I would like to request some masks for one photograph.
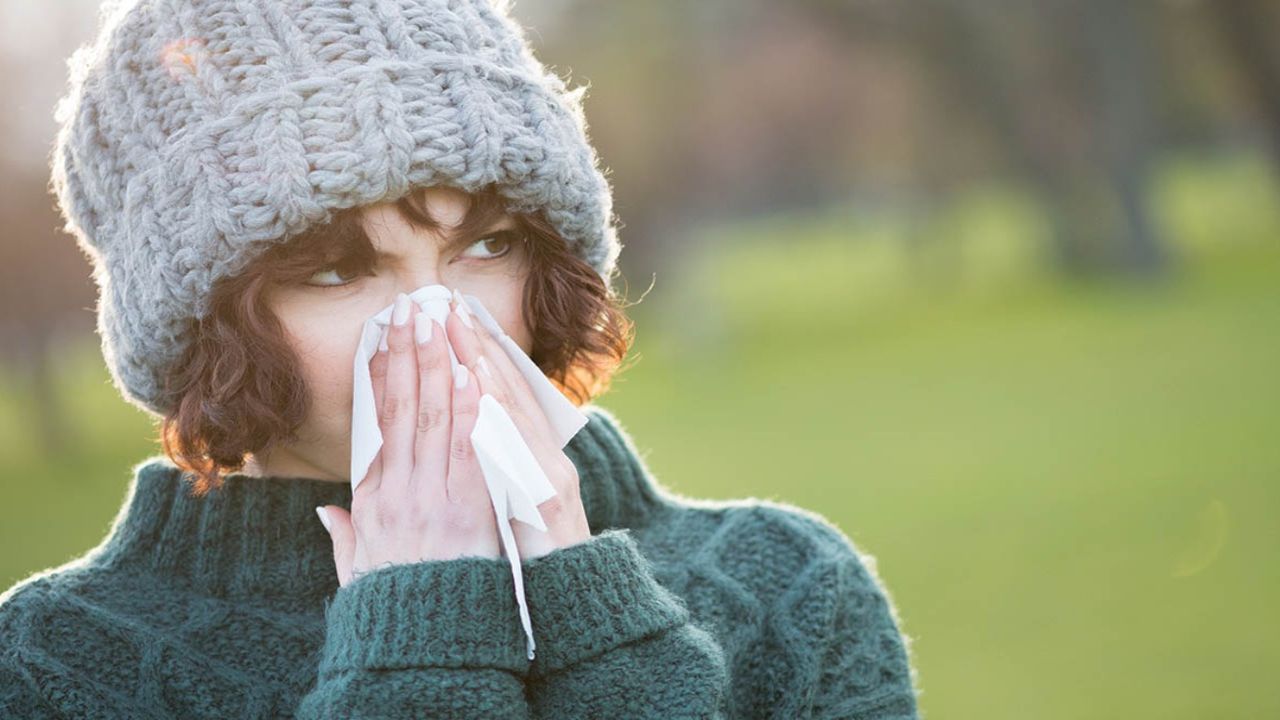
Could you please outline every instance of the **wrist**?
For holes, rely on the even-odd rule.
[[[578,505],[579,512],[567,519],[557,518],[547,520],[548,531],[543,531],[519,521],[512,521],[513,531],[522,560],[528,560],[545,556],[556,550],[576,545],[593,538],[585,512]]]

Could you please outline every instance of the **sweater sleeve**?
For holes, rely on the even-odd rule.
[[[709,633],[692,623],[684,601],[657,583],[650,566],[626,528],[605,531],[582,542],[525,562],[526,597],[537,644],[536,657],[530,666],[528,690],[534,718],[723,718],[728,689],[727,665],[722,648]]]
[[[18,667],[0,661],[0,718],[29,718],[33,720],[52,720],[61,716],[46,704],[38,692],[33,681]]]
[[[820,582],[836,590],[836,605],[828,643],[824,649],[812,715],[815,720],[856,717],[862,720],[918,720],[914,669],[911,665],[908,650],[909,639],[901,631],[898,616],[887,591],[876,573],[874,561],[866,562],[851,545],[842,541],[840,551],[829,567],[830,571],[819,575]]]
[[[301,699],[295,715],[300,720],[327,718],[526,718],[529,714],[522,681],[530,663],[506,560],[465,556],[454,560],[391,565],[373,570],[338,590],[326,607],[326,638],[321,654],[316,685]]]

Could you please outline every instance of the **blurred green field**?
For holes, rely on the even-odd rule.
[[[657,282],[654,294],[631,310],[638,324],[637,361],[598,403],[618,413],[661,482],[691,497],[766,497],[816,510],[837,523],[877,564],[912,640],[925,714],[933,718],[1280,718],[1280,634],[1273,610],[1280,602],[1280,443],[1280,187],[1259,161],[1188,158],[1167,162],[1152,200],[1177,253],[1178,268],[1164,280],[1067,282],[1045,272],[1042,229],[1031,206],[1006,188],[976,189],[914,231],[931,239],[908,251],[901,238],[910,221],[892,212],[769,220],[711,232],[698,243],[707,250]],[[130,466],[155,450],[149,420],[115,397],[93,341],[61,360],[62,401],[76,419],[77,453],[40,458],[13,382],[0,386],[0,450],[8,501],[0,511],[0,587],[81,553],[101,539],[121,502]],[[632,300],[649,284],[632,278]]]

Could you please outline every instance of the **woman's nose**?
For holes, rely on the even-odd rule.
[[[400,284],[396,288],[397,292],[402,292],[409,294],[424,287],[432,285],[446,285],[441,278],[435,275],[424,275],[422,276],[417,276],[412,279]]]
[[[434,259],[423,259],[413,263],[412,267],[406,268],[397,279],[396,290],[408,294],[420,288],[430,285],[448,285],[445,274]]]
[[[453,298],[455,292],[465,293],[469,292],[466,281],[459,282],[447,273],[440,273],[433,268],[403,275],[397,279],[392,288],[392,302],[397,293],[403,292],[407,295],[411,295],[415,292],[429,286],[435,286],[441,289],[429,297]]]

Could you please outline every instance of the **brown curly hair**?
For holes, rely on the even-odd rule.
[[[367,269],[377,254],[361,223],[361,207],[336,212],[330,220],[271,248],[244,272],[216,284],[211,293],[210,314],[194,325],[195,339],[166,382],[167,396],[177,398],[177,408],[162,418],[160,433],[164,455],[193,476],[193,487],[198,496],[221,487],[224,475],[242,470],[248,457],[278,444],[296,442],[311,399],[297,357],[286,338],[282,324],[265,302],[265,291],[276,282],[309,277],[320,269],[348,263]],[[511,214],[523,236],[530,269],[523,293],[522,316],[534,339],[530,357],[572,403],[581,406],[602,394],[621,367],[634,339],[634,326],[624,313],[622,300],[592,267],[574,254],[540,212]],[[469,195],[466,218],[453,231],[465,238],[488,227],[507,212],[505,203],[492,186]],[[396,200],[397,209],[415,226],[436,230],[440,225],[419,203],[421,191]]]

